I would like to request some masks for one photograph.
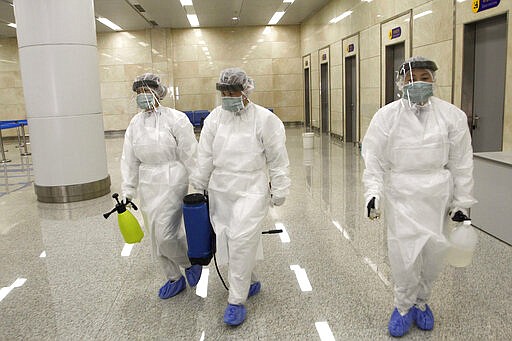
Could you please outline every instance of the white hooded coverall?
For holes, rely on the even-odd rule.
[[[197,143],[191,123],[184,113],[170,108],[160,106],[151,112],[141,112],[134,116],[126,130],[121,163],[121,171],[123,180],[122,191],[124,197],[134,198],[138,190],[144,223],[150,234],[153,251],[160,263],[167,278],[172,281],[179,279],[182,275],[179,267],[187,268],[191,266],[187,254],[187,245],[185,231],[181,223],[182,219],[182,201],[188,190],[188,177],[195,167],[195,160],[197,148]]]
[[[379,110],[373,118],[362,143],[362,153],[366,166],[363,176],[367,199],[374,197],[382,198],[388,231],[388,255],[395,284],[395,306],[406,313],[413,304],[428,301],[433,283],[444,266],[443,258],[448,244],[443,232],[450,217],[446,214],[450,208],[468,208],[477,202],[472,196],[473,182],[473,158],[470,134],[465,113],[453,105],[436,97],[431,97],[425,106],[409,105],[407,100],[401,99],[387,105]]]
[[[262,259],[261,232],[261,223],[268,211],[270,200],[270,194],[283,199],[288,195],[290,183],[288,172],[289,161],[285,144],[286,137],[283,124],[275,114],[258,105],[250,103],[238,114],[216,107],[205,120],[198,145],[198,168],[191,178],[192,185],[198,189],[208,189],[211,221],[217,238],[217,252],[219,263],[229,263],[228,281],[230,285],[228,303],[237,305],[246,302],[251,281],[256,281],[253,271],[257,259]],[[271,190],[269,186],[269,178],[271,183]]]

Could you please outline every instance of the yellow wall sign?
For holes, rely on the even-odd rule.
[[[475,14],[476,13],[492,8],[496,7],[500,4],[500,0],[472,0],[472,10]]]

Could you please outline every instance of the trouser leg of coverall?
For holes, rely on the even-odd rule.
[[[394,283],[394,304],[398,309],[400,313],[406,313],[416,302],[420,279],[421,252],[411,267],[406,267],[397,242],[389,241],[388,244],[388,255],[391,267]]]
[[[421,254],[422,262],[421,273],[416,303],[426,303],[430,297],[433,284],[444,267],[444,259],[447,247],[433,241],[429,240],[423,249]]]
[[[181,224],[181,208],[173,211],[170,221],[159,223],[155,226],[155,234],[157,250],[157,257],[167,278],[172,281],[178,280],[182,275],[179,267],[187,268],[191,266],[190,262],[187,255],[187,250],[188,250],[185,232]]]
[[[394,303],[401,313],[407,312],[409,308],[419,301],[426,302],[430,296],[432,287],[434,282],[443,268],[443,259],[446,247],[431,239],[427,242],[411,267],[406,268],[401,257],[399,247],[390,245],[388,252],[395,284],[394,291]]]
[[[229,269],[228,273],[229,287],[230,285],[228,303],[237,305],[244,304],[247,299],[251,280],[256,278],[253,272],[256,262],[256,256],[261,235],[259,229],[255,228],[249,236],[245,235],[241,238],[238,236],[232,239],[228,237]]]

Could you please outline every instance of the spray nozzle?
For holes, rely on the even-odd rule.
[[[127,197],[124,203],[123,200],[119,201],[119,193],[115,193],[111,196],[116,200],[116,204],[115,206],[110,212],[103,214],[104,218],[107,219],[113,212],[117,211],[118,215],[126,211],[126,206],[131,205],[134,210],[138,210],[138,207],[128,198]]]

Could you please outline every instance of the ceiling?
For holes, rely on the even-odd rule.
[[[179,0],[94,0],[95,12],[96,16],[106,17],[125,30],[139,30],[154,27],[153,22],[160,28],[187,28],[191,27],[186,17],[186,13]],[[283,0],[193,0],[194,10],[198,17],[201,27],[251,26],[256,25],[266,25],[275,12],[283,6]],[[299,24],[327,4],[331,0],[296,0],[288,8],[278,25],[292,25]],[[14,0],[0,0],[0,37],[16,37],[16,30],[6,25],[15,22],[12,4]],[[111,32],[111,29],[96,21],[97,32]],[[141,5],[145,12],[138,11],[136,5]],[[233,16],[239,16],[238,22],[233,20]]]

